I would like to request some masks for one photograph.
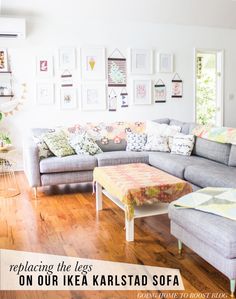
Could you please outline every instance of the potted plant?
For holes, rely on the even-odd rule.
[[[0,132],[0,147],[7,147],[11,145],[11,140],[9,134],[4,132]]]

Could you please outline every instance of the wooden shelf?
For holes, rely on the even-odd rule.
[[[12,95],[0,95],[0,97],[14,97],[14,95],[10,94]]]

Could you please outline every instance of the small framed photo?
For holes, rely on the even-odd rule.
[[[54,84],[48,83],[37,83],[36,90],[36,100],[38,105],[49,105],[54,104]]]
[[[165,103],[166,101],[166,86],[162,80],[161,79],[159,80],[155,83],[154,82],[153,91],[154,102],[157,103]]]
[[[84,84],[82,87],[82,110],[105,110],[106,108],[106,88],[105,84],[96,83],[92,83],[90,84]]]
[[[60,100],[60,106],[62,110],[75,109],[77,108],[77,102],[76,93],[76,89],[72,87],[61,87]]]
[[[7,50],[5,49],[0,49],[0,72],[7,72],[9,70],[8,67],[8,61]]]
[[[174,98],[182,98],[183,96],[183,84],[182,80],[172,80],[172,93],[171,97]]]
[[[151,80],[134,80],[133,83],[133,93],[134,105],[147,105],[152,104],[152,84]]]
[[[59,51],[59,68],[62,70],[74,70],[76,66],[76,62],[75,49],[73,48],[60,48]]]
[[[159,73],[173,73],[174,69],[174,55],[169,53],[157,53],[156,60],[156,71]]]
[[[106,78],[106,67],[105,52],[105,48],[82,48],[81,51],[81,68],[82,76],[83,80],[105,80]]]
[[[148,75],[153,73],[153,52],[152,50],[144,49],[130,49],[130,73],[135,74],[137,74]]]
[[[50,56],[44,55],[46,56],[38,56],[36,59],[36,65],[37,75],[43,77],[52,77],[53,75],[53,58]]]

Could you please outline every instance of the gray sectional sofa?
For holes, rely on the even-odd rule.
[[[191,183],[194,190],[205,187],[236,187],[236,157],[236,145],[224,144],[197,138],[193,152],[193,154],[189,157],[160,152],[129,152],[125,151],[126,144],[119,144],[104,150],[104,152],[94,156],[76,155],[61,158],[57,157],[50,157],[39,161],[38,149],[31,135],[24,143],[24,152],[25,172],[29,182],[30,186],[36,188],[42,186],[88,182],[93,181],[93,171],[94,167],[129,163],[147,163],[155,167],[174,175]],[[181,132],[187,134],[193,130],[194,123],[187,123],[167,118],[156,120],[156,122],[182,126]],[[34,135],[41,130],[36,129],[32,132]]]
[[[55,157],[46,158],[40,161],[39,158],[38,148],[31,135],[24,144],[24,152],[25,170],[30,186],[36,188],[41,186],[87,182],[93,181],[93,171],[94,167],[130,163],[146,163],[165,171],[175,176],[190,182],[194,190],[206,187],[232,187],[236,188],[236,145],[218,143],[199,138],[196,138],[193,154],[189,157],[160,152],[129,152],[125,151],[126,144],[122,143],[106,149],[101,153],[94,156],[74,155],[61,158]],[[223,273],[230,279],[230,287],[232,297],[235,289],[236,279],[236,225],[235,221],[209,214],[189,209],[178,209],[172,204],[169,205],[169,216],[171,220],[171,233],[179,240],[179,244],[184,243]],[[181,126],[181,132],[187,134],[191,132],[194,126],[194,123],[186,123],[171,119],[162,119],[155,122]],[[33,135],[37,131],[33,130]]]

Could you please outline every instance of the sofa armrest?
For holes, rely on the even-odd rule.
[[[38,147],[34,141],[32,137],[28,137],[24,139],[23,146],[24,167],[24,170],[30,186],[33,187],[37,187],[41,186],[41,181],[39,163],[40,162],[39,155],[39,151]]]

